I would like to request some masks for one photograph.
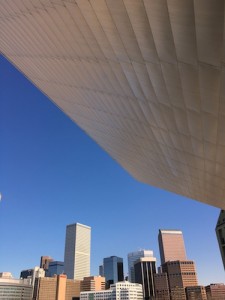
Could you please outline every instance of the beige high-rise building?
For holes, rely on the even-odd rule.
[[[48,277],[40,278],[36,279],[34,289],[33,300],[71,300],[73,296],[74,297],[79,297],[80,293],[80,281],[76,280],[67,279],[67,275],[61,274],[63,275],[58,275],[54,277]]]
[[[105,277],[99,276],[92,276],[88,277],[84,277],[84,278],[81,282],[80,287],[81,291],[94,291],[105,290]]]
[[[168,261],[183,260],[187,260],[185,248],[182,231],[178,230],[159,230],[159,234],[158,237],[160,254],[161,260],[161,264],[163,264]]]
[[[91,227],[78,223],[74,223],[76,224],[67,225],[66,230],[65,250],[64,257],[64,270],[66,274],[69,279],[83,280],[84,277],[90,276],[90,259],[91,237]]]
[[[175,287],[180,287],[185,288],[189,286],[197,286],[198,284],[197,276],[194,262],[190,260],[181,261],[177,260],[178,261],[169,261],[162,265],[163,272],[167,273],[170,290]]]

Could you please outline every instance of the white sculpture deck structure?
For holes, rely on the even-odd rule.
[[[61,109],[133,176],[138,180],[217,207],[225,208],[225,69],[224,17],[225,3],[221,0],[78,0],[0,0],[0,52]]]

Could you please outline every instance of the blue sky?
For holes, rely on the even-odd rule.
[[[19,276],[21,270],[39,265],[40,255],[49,255],[58,260],[63,260],[66,225],[77,222],[92,226],[91,275],[98,274],[98,267],[104,257],[116,255],[124,258],[125,270],[127,272],[127,253],[140,249],[149,249],[153,250],[159,266],[160,262],[157,238],[159,228],[170,229],[179,229],[183,231],[188,258],[196,262],[199,284],[208,284],[212,282],[224,282],[224,272],[215,233],[215,227],[219,212],[219,209],[140,183],[133,178],[61,111],[4,58],[0,57],[0,171],[0,191],[3,196],[0,206],[0,271],[11,271],[15,277]]]

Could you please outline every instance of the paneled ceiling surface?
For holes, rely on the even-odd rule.
[[[84,130],[133,176],[140,181],[225,209],[225,88],[224,1],[200,0],[37,0],[0,0],[0,51],[61,109]]]

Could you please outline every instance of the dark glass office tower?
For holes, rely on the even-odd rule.
[[[109,288],[111,283],[112,284],[124,280],[123,267],[123,259],[119,257],[115,256],[110,256],[112,257],[104,258],[103,261],[103,265],[104,275],[106,279],[106,287]]]
[[[46,277],[53,277],[55,275],[60,275],[64,273],[64,262],[60,261],[54,261],[49,263],[48,271],[46,273]]]
[[[156,272],[156,258],[152,257],[144,257],[146,258],[141,258],[134,264],[135,282],[141,284],[142,284],[143,290],[143,296],[145,300],[155,299],[154,277],[154,275]]]

